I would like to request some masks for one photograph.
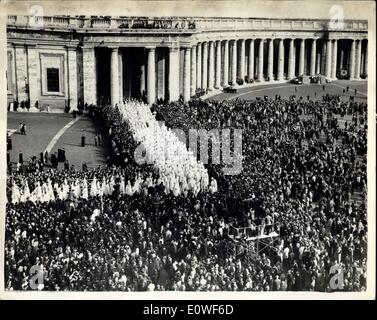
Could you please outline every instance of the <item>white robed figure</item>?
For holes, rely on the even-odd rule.
[[[62,186],[63,200],[67,200],[69,197],[69,186],[67,180],[65,179],[63,184]]]
[[[107,180],[106,180],[104,176],[102,179],[101,189],[102,187],[102,195],[109,195],[109,188]]]
[[[120,183],[120,192],[121,194],[125,194],[126,189],[125,184],[125,179],[122,175]]]
[[[36,201],[42,201],[43,196],[42,192],[42,188],[41,188],[39,180],[38,182],[37,180],[36,187],[33,192],[34,198],[35,196]]]
[[[19,198],[19,202],[26,202],[27,200],[26,196],[25,198],[25,194],[24,187],[23,189],[21,185],[19,188],[18,186],[20,195]]]
[[[48,188],[46,183],[45,181],[42,185],[42,198],[41,202],[49,202]]]
[[[100,183],[102,182],[98,181],[97,184],[98,195],[101,197],[104,195],[104,185]]]
[[[24,197],[26,202],[29,199],[30,195],[30,189],[28,185],[28,183],[29,182],[25,181],[24,190]]]
[[[91,183],[90,190],[90,194],[93,198],[94,197],[98,194],[97,183],[97,182],[95,175]]]
[[[50,178],[49,177],[47,181],[47,185],[50,201],[55,201],[55,197],[54,192]]]
[[[37,198],[34,192],[31,192],[29,199],[29,201],[34,202],[32,203],[36,203],[37,199]]]
[[[84,199],[88,199],[88,186],[86,178],[83,179],[82,188],[82,192],[81,197]]]
[[[114,190],[115,184],[115,179],[113,175],[111,175],[111,176],[108,186],[109,184],[109,194],[112,194]]]
[[[212,194],[218,191],[218,185],[216,180],[213,176],[211,179],[211,181],[210,185],[209,190]]]
[[[128,181],[125,189],[125,193],[130,196],[131,196],[133,195],[133,191],[130,181]]]
[[[78,199],[81,197],[81,187],[79,181],[76,179],[75,183],[73,187],[73,193],[75,198]]]
[[[135,182],[132,189],[133,189],[133,194],[135,193],[139,193],[140,189],[141,179],[139,178],[139,174],[138,174],[135,180]]]
[[[15,182],[13,182],[12,187],[12,195],[11,200],[13,204],[15,204],[19,202],[20,200],[20,191],[18,187]]]
[[[173,195],[176,197],[178,197],[180,194],[181,193],[178,182],[176,180],[174,183],[173,191]]]

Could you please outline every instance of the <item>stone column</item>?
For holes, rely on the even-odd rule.
[[[294,39],[290,39],[289,53],[288,68],[288,79],[293,79],[295,76],[295,52]]]
[[[263,82],[264,80],[263,68],[264,62],[264,39],[260,39],[259,47],[258,64],[258,81]]]
[[[278,39],[279,43],[278,59],[278,63],[277,80],[280,80],[278,81],[284,80],[284,39]]]
[[[349,66],[350,78],[351,80],[355,79],[355,46],[355,40],[350,40],[352,41],[351,45],[350,60],[350,68]]]
[[[331,40],[327,40],[326,45],[326,68],[325,74],[327,78],[331,78],[331,66],[332,52],[332,42]]]
[[[191,53],[191,49],[189,48],[184,48],[184,61],[183,80],[183,97],[184,101],[189,101],[190,99],[190,65],[191,59],[190,55]]]
[[[143,91],[146,95],[146,72],[145,55],[145,50],[143,47],[143,54],[141,63],[140,78],[140,95],[143,95]]]
[[[83,50],[83,87],[84,103],[93,104],[97,104],[97,98],[96,75],[96,65],[95,52],[93,47],[84,47]]]
[[[340,69],[344,69],[344,49],[340,48],[340,62],[339,66],[340,64]]]
[[[230,41],[226,40],[224,42],[224,61],[223,65],[224,70],[223,77],[223,87],[227,87],[229,84],[229,42]]]
[[[179,98],[179,48],[177,47],[170,47],[169,50],[169,100],[172,101],[177,101]]]
[[[195,45],[191,47],[191,91],[191,96],[194,96],[195,94],[197,85],[196,80],[197,73],[196,66],[197,60],[196,45]]]
[[[231,81],[232,85],[237,85],[237,40],[232,40],[232,58],[231,75]]]
[[[208,43],[206,42],[203,43],[202,54],[202,87],[205,91],[207,89],[208,81]]]
[[[299,75],[304,75],[305,61],[305,39],[301,39],[300,47],[300,51],[299,68]]]
[[[115,104],[119,103],[119,65],[118,48],[111,48],[111,79],[110,83],[111,87],[111,105],[115,107]],[[148,76],[149,78],[149,73]]]
[[[29,90],[29,96],[30,108],[34,108],[36,102],[39,98],[39,94],[40,90],[39,88],[38,73],[38,68],[37,64],[38,60],[35,46],[28,45],[27,50],[28,80]],[[75,81],[73,85],[76,86],[72,90],[72,97],[74,100],[72,101],[71,108],[77,108],[77,82],[76,67],[75,63],[74,69],[75,75],[73,76]],[[71,96],[71,90],[69,90],[70,94]],[[69,70],[69,74],[72,72]],[[76,63],[76,58],[74,62]],[[68,58],[69,61],[69,55]]]
[[[332,68],[331,77],[332,79],[336,79],[337,63],[338,45],[338,40],[335,39],[333,44],[332,53]]]
[[[312,39],[311,55],[310,68],[310,75],[312,75],[312,76],[316,74],[316,45],[317,41],[316,39]]]
[[[246,40],[242,39],[240,41],[240,45],[239,62],[239,72],[238,77],[243,80],[245,80],[245,41]]]
[[[124,92],[123,91],[123,52],[120,48],[118,57],[119,65],[119,101],[123,102],[124,97],[123,96]]]
[[[273,81],[274,79],[273,67],[274,55],[273,39],[269,39],[268,59],[268,75],[269,81]]]
[[[254,39],[250,39],[249,46],[249,50],[248,67],[248,77],[249,81],[254,79]]]
[[[77,100],[78,96],[77,79],[77,55],[76,48],[68,47],[67,49],[68,71],[68,82],[69,96],[70,102],[69,104],[71,108],[71,110],[77,110]]]
[[[358,40],[357,43],[356,64],[355,67],[355,79],[360,79],[361,61],[361,40]]]
[[[209,90],[213,90],[214,84],[214,66],[215,68],[214,59],[214,43],[215,42],[211,41],[209,43],[209,57],[208,76],[208,88]]]
[[[28,82],[27,73],[27,58],[26,47],[17,45],[16,47],[15,45],[15,69],[16,77],[17,99],[20,104],[23,101],[27,101],[28,99],[28,94],[26,88]]]
[[[146,48],[147,54],[147,98],[148,104],[152,105],[151,104],[155,103],[156,97],[156,76],[155,55],[155,48],[153,47],[148,47],[150,48]]]
[[[316,74],[320,74],[321,72],[321,61],[322,59],[321,54],[318,50],[317,54],[316,63]]]
[[[368,42],[366,41],[364,56],[364,74],[367,75],[368,75]]]
[[[197,73],[196,80],[196,87],[199,89],[203,88],[202,87],[202,45],[200,42],[197,46],[197,51],[196,49],[197,56],[196,60],[197,64],[197,68],[196,69]]]
[[[217,89],[221,87],[221,41],[216,41],[216,63],[215,82],[215,88],[217,88]]]

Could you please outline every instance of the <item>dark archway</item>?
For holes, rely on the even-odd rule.
[[[110,86],[110,82],[111,52],[109,48],[96,48],[96,59],[97,65],[96,63],[97,85],[97,100],[104,102],[110,102],[111,91]]]

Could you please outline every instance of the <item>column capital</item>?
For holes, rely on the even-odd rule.
[[[27,46],[27,44],[25,43],[12,43],[12,46],[16,48],[26,48]]]
[[[118,46],[108,46],[109,50],[110,48],[112,52],[117,52],[119,48]]]
[[[82,49],[84,51],[91,51],[95,49],[95,47],[93,46],[83,46]]]
[[[77,49],[77,47],[75,46],[70,46],[66,45],[65,48],[66,49],[69,51],[76,51]]]
[[[172,45],[168,46],[169,51],[171,52],[175,52],[180,50],[180,46],[176,45]]]
[[[155,51],[156,50],[156,46],[145,46],[145,49],[148,51]]]

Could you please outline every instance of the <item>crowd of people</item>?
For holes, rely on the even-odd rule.
[[[87,171],[50,169],[24,173],[13,173],[8,176],[8,197],[6,223],[5,264],[5,285],[8,290],[29,290],[30,267],[37,265],[43,277],[40,290],[86,290],[159,291],[166,290],[189,291],[299,291],[331,291],[332,266],[338,266],[344,275],[343,291],[361,291],[366,289],[367,227],[366,195],[367,105],[363,103],[343,102],[332,99],[325,101],[266,99],[251,101],[236,100],[219,102],[198,100],[187,103],[178,102],[152,106],[152,112],[170,128],[188,129],[241,128],[243,133],[243,166],[240,175],[224,175],[220,164],[206,164],[209,181],[217,181],[215,189],[211,184],[195,193],[194,187],[178,193],[163,179],[163,173],[155,163],[137,163],[135,151],[145,139],[145,129],[152,124],[152,118],[144,117],[143,107],[135,107],[126,120],[122,112],[123,107],[89,106],[89,115],[101,119],[108,132],[113,151],[112,163],[106,167]],[[271,221],[279,227],[279,245],[249,259],[249,251],[231,250],[235,245],[230,236],[232,224],[271,225]],[[24,196],[28,194],[48,195],[45,201]],[[24,201],[15,201],[12,188],[22,197]],[[136,123],[145,125],[138,136]]]

